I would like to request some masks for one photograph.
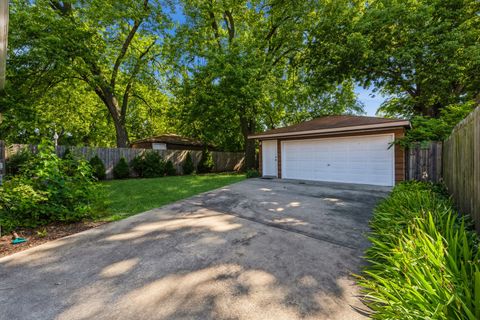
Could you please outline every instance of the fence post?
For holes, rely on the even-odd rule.
[[[4,176],[6,171],[6,157],[5,142],[1,140],[0,141],[0,185],[2,185]]]

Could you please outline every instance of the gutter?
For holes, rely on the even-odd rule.
[[[406,127],[411,128],[410,121],[403,120],[401,121],[391,122],[380,124],[365,125],[334,128],[324,129],[311,130],[292,132],[277,133],[265,134],[260,133],[260,134],[249,135],[248,138],[251,139],[281,137],[312,135],[318,134],[335,133],[353,131],[367,130],[371,131],[377,129],[381,129],[399,127]]]

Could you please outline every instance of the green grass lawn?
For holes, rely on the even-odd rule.
[[[233,183],[241,181],[245,179],[245,175],[235,174],[210,174],[204,175],[176,176],[146,179],[136,179],[108,181],[103,183],[106,189],[107,197],[107,206],[106,215],[102,216],[101,220],[111,221],[123,219],[129,216],[155,208],[204,192],[218,188]]]

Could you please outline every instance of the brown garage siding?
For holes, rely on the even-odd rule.
[[[332,134],[310,135],[306,136],[284,137],[277,137],[277,156],[278,174],[278,178],[282,178],[282,174],[281,170],[282,166],[281,149],[281,141],[294,140],[326,138],[339,137],[358,136],[373,135],[395,133],[395,139],[403,137],[405,133],[405,128],[393,128],[388,129],[374,130],[362,132],[344,132]],[[400,145],[395,145],[395,155],[394,159],[395,181],[397,183],[405,180],[405,151]],[[268,138],[263,140],[269,140]]]
[[[395,145],[395,182],[397,183],[401,182],[405,180],[405,152],[404,148],[399,145]],[[395,139],[398,139],[404,137],[405,133],[405,129],[400,129],[402,130],[397,130],[393,133],[395,133]]]

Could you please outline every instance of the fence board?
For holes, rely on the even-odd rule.
[[[438,182],[441,180],[442,168],[442,142],[429,142],[428,145],[423,145],[419,143],[414,145],[408,149],[407,170],[407,179],[412,180],[427,181]]]
[[[444,180],[448,190],[451,194],[459,210],[463,213],[470,214],[475,222],[476,229],[480,233],[480,108],[477,108],[455,127],[451,134],[444,142],[443,162],[444,170]]]
[[[5,164],[6,154],[5,145],[4,141],[0,140],[0,184],[1,186],[3,179],[4,174],[5,176]]]
[[[182,166],[187,154],[190,153],[195,166],[197,166],[200,160],[202,152],[197,150],[158,150],[130,148],[111,148],[89,147],[83,147],[57,146],[56,151],[57,155],[61,157],[65,152],[69,148],[74,157],[81,158],[89,160],[96,155],[103,161],[106,169],[107,179],[113,179],[113,168],[119,161],[123,157],[129,163],[138,155],[148,151],[158,152],[163,159],[172,161],[178,174],[182,174]],[[244,160],[244,154],[242,153],[212,151],[212,157],[214,161],[214,172],[221,172],[236,171],[240,170]],[[28,145],[14,144],[6,148],[6,159],[16,153],[25,148],[35,151],[37,146]]]

